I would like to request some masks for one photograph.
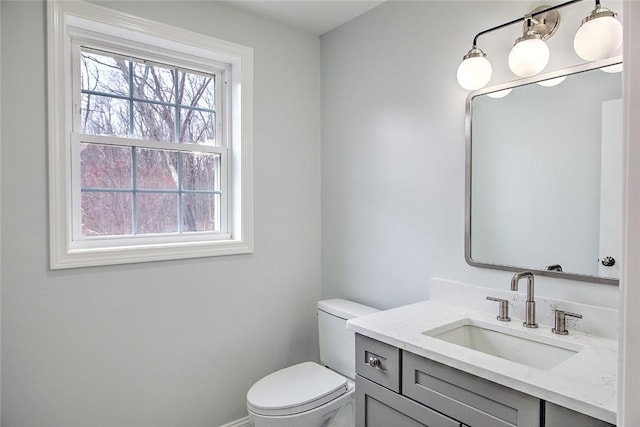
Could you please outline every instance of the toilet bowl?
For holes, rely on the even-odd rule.
[[[255,427],[303,427],[322,426],[332,419],[343,406],[354,399],[354,382],[314,362],[305,362],[284,369],[269,375],[258,382],[250,389],[247,395],[247,402],[250,418]],[[351,426],[352,422],[344,426]]]
[[[355,374],[355,336],[353,332],[346,329],[346,320],[375,312],[376,309],[345,300],[333,299],[318,302],[318,321],[320,348],[320,359],[324,366],[314,362],[305,362],[285,368],[268,375],[255,383],[247,393],[247,407],[251,421],[255,427],[352,427],[354,418]]]

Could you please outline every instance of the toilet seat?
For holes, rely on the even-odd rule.
[[[345,377],[325,367],[313,362],[305,362],[278,371],[267,376],[255,383],[247,393],[247,402],[249,410],[257,414],[269,416],[275,416],[292,415],[311,410],[323,405],[339,397],[347,392],[349,388]]]

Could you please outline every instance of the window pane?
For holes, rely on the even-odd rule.
[[[132,175],[131,148],[89,143],[81,143],[80,150],[80,154],[81,188],[118,189],[132,189]]]
[[[214,191],[219,189],[218,183],[219,177],[219,167],[220,155],[216,154],[202,153],[182,153],[182,190],[197,190]]]
[[[126,235],[132,233],[132,194],[127,192],[88,192],[82,192],[81,200],[82,220],[82,233],[84,237]]]
[[[175,97],[174,70],[155,64],[147,64],[139,62],[133,62],[133,97],[140,98],[170,103],[175,103]]]
[[[215,75],[206,75],[194,73],[188,73],[179,71],[179,103],[185,106],[198,107],[211,110],[215,110]]]
[[[141,189],[177,190],[178,186],[178,152],[172,151],[136,148],[136,188]]]
[[[129,104],[127,100],[98,95],[82,94],[81,117],[81,128],[83,133],[95,135],[112,135],[126,137],[128,133],[129,123]]]
[[[157,193],[138,193],[136,197],[137,205],[137,234],[164,233],[174,233],[178,232],[178,217],[177,194]]]
[[[219,211],[220,195],[216,194],[183,194],[183,231],[187,232],[204,231],[219,231],[219,225],[217,216]]]
[[[133,134],[136,138],[166,142],[175,142],[174,135],[175,111],[175,107],[168,106],[143,102],[134,102],[134,125]]]
[[[82,51],[81,56],[81,87],[83,91],[91,91],[123,95],[128,97],[129,91],[128,77],[129,73],[129,61],[108,56],[97,54],[93,52]]]
[[[216,131],[216,117],[215,113],[185,108],[181,108],[180,113],[180,142],[189,143],[197,143],[209,145],[215,145]]]

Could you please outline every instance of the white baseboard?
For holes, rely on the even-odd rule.
[[[249,420],[249,416],[242,418],[223,425],[219,427],[251,427],[253,426]]]

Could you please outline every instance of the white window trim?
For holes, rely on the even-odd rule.
[[[154,22],[84,2],[67,2],[49,1],[48,6],[48,124],[50,247],[50,269],[57,269],[239,254],[253,252],[253,169],[252,151],[253,129],[253,52],[251,48],[164,24]],[[185,59],[194,56],[201,57],[231,65],[231,112],[228,125],[231,143],[229,149],[230,237],[220,240],[204,240],[200,237],[184,241],[149,243],[142,239],[135,246],[81,247],[73,243],[72,186],[71,175],[72,113],[73,99],[71,75],[72,34],[89,35],[92,31],[111,36],[115,39],[127,40],[184,53]]]

